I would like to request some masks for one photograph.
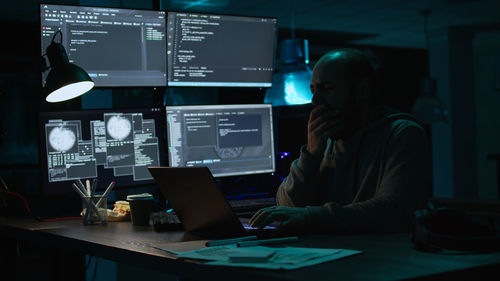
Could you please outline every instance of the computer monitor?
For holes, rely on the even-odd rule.
[[[59,112],[41,112],[39,116],[41,169],[43,193],[47,195],[62,193],[73,192],[71,185],[76,179],[98,179],[98,189],[105,189],[111,181],[116,181],[116,187],[125,187],[140,186],[155,183],[146,167],[165,165],[164,128],[164,111],[160,108],[144,108],[146,109],[106,110],[94,110]]]
[[[271,173],[275,171],[275,164],[272,113],[272,106],[267,104],[245,105],[211,105],[189,106],[166,106],[167,134],[169,166],[174,167],[184,167],[207,166],[215,177]]]
[[[190,86],[267,87],[271,87],[274,61],[277,19],[272,18],[206,14],[183,12],[169,12],[167,20],[168,86]]]
[[[141,87],[166,86],[166,62],[165,11],[158,11],[115,8],[40,4],[41,42],[41,50],[44,55],[54,35],[59,29],[62,33],[62,44],[65,48],[70,62],[82,67],[90,76],[97,87]],[[44,84],[48,72],[47,70],[42,78]],[[60,39],[57,35],[55,39],[59,44]]]

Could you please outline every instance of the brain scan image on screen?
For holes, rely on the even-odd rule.
[[[132,125],[130,121],[130,120],[120,116],[111,116],[108,121],[106,128],[108,135],[117,140],[123,140],[129,136],[132,132]]]
[[[49,143],[51,147],[55,150],[59,152],[66,152],[72,148],[76,143],[77,138],[74,132],[71,130],[67,128],[63,127],[55,127],[50,131],[49,136]]]
[[[219,157],[222,159],[225,159],[238,158],[241,154],[243,150],[243,147],[238,147],[222,148],[214,147],[214,149]]]

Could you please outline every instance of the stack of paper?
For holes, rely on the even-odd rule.
[[[293,247],[275,248],[261,246],[245,247],[237,247],[234,245],[227,245],[223,246],[217,246],[204,248],[178,254],[177,257],[181,258],[205,260],[209,262],[205,264],[214,265],[240,267],[246,267],[272,269],[295,269],[334,260],[361,253],[361,251],[341,249],[332,249],[310,248]],[[260,257],[256,259],[252,259],[249,257]]]

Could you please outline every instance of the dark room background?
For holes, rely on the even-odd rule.
[[[447,123],[425,124],[432,145],[433,164],[433,188],[435,197],[448,198],[498,200],[500,195],[497,158],[500,154],[500,45],[500,1],[486,0],[393,1],[387,0],[365,1],[285,1],[256,0],[252,1],[220,0],[205,1],[185,0],[103,0],[76,0],[46,2],[52,4],[82,5],[201,12],[278,17],[278,31],[277,42],[292,37],[309,39],[310,68],[326,52],[334,48],[354,47],[380,58],[380,96],[387,104],[403,112],[410,112],[422,91],[422,79],[430,77],[436,80],[436,95],[445,105],[449,114]],[[39,1],[31,0],[3,1],[0,8],[2,32],[0,50],[0,174],[12,190],[26,196],[35,209],[46,208],[41,202],[38,137],[38,114],[42,111],[53,111],[110,108],[115,109],[160,106],[165,104],[213,104],[263,103],[266,89],[250,88],[169,88],[162,90],[143,88],[131,88],[95,89],[80,98],[56,104],[47,103],[42,93],[41,74],[40,32],[38,10]],[[290,152],[290,157],[277,160],[278,173],[283,176],[287,175],[289,163],[298,155],[298,148],[306,142],[306,127],[310,106],[279,107],[280,114],[276,121],[278,138],[277,152]],[[108,278],[126,280],[124,268],[114,271],[118,265],[108,262]],[[426,35],[423,12],[427,11],[428,31]]]

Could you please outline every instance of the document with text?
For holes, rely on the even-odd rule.
[[[283,269],[290,270],[314,265],[343,258],[362,253],[361,251],[344,249],[328,249],[316,248],[288,247],[278,248],[261,246],[243,247],[238,247],[235,245],[224,245],[204,248],[177,254],[178,258],[202,260],[207,261],[205,264],[221,266],[244,267],[271,269]],[[239,260],[243,260],[246,255],[249,262],[233,262],[237,256]],[[252,259],[256,256],[263,257],[269,257],[265,259]]]

